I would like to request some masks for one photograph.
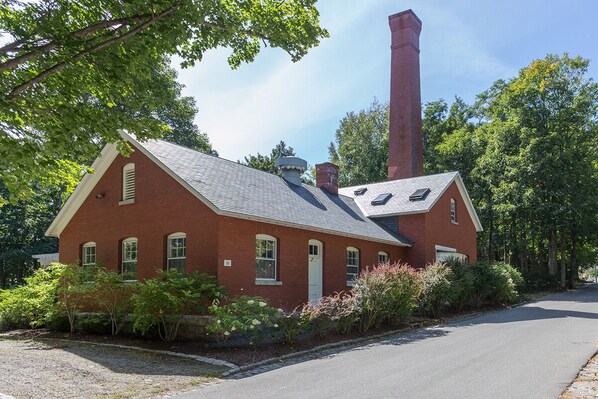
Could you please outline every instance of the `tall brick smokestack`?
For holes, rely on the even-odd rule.
[[[422,23],[412,10],[407,10],[388,17],[392,37],[391,42],[391,74],[389,140],[388,171],[388,180],[394,180],[423,175],[422,123],[421,118],[420,70],[419,59],[419,36],[421,31]]]

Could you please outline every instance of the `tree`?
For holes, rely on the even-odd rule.
[[[580,57],[571,58],[566,53],[562,56],[550,55],[543,59],[534,61],[514,78],[506,82],[500,81],[481,97],[484,103],[482,109],[489,123],[482,127],[489,138],[485,153],[477,161],[477,177],[486,180],[494,201],[499,227],[504,237],[504,258],[522,266],[530,248],[540,256],[548,246],[548,267],[551,274],[557,274],[557,249],[560,235],[561,257],[569,255],[571,263],[575,264],[575,249],[589,237],[596,234],[596,215],[598,211],[598,200],[595,188],[598,184],[596,169],[598,165],[598,85],[586,77],[588,62]]]
[[[275,164],[276,159],[287,156],[296,156],[293,148],[287,146],[285,142],[281,140],[271,151],[270,155],[262,155],[258,153],[257,155],[249,155],[245,157],[243,162],[239,161],[239,163],[247,166],[274,174],[278,174]]]
[[[123,153],[129,150],[118,135],[117,129],[122,128],[134,132],[140,140],[158,137],[164,132],[164,124],[154,116],[163,103],[160,88],[152,79],[159,65],[173,55],[182,56],[184,68],[199,61],[207,50],[219,47],[231,48],[229,63],[234,69],[244,62],[252,62],[263,46],[281,47],[296,61],[328,34],[319,24],[315,0],[235,0],[219,2],[193,0],[127,1],[117,0],[78,2],[40,0],[32,1],[6,0],[0,6],[0,30],[3,44],[0,49],[0,177],[11,192],[13,201],[33,196],[31,182],[41,178],[54,183],[61,181],[66,161],[77,162],[72,155],[88,157],[104,142],[120,142]]]
[[[62,194],[60,190],[50,189],[36,183],[35,188],[38,195],[26,201],[21,200],[15,203],[5,205],[0,212],[0,289],[9,288],[23,283],[24,279],[35,269],[35,262],[31,254],[48,253],[58,252],[58,243],[56,238],[44,236],[45,231],[59,210],[62,203]],[[8,192],[1,179],[0,182],[0,198],[7,196]]]
[[[339,166],[339,186],[350,186],[377,182],[386,180],[388,171],[388,139],[389,107],[387,102],[383,104],[374,99],[369,108],[356,113],[350,112],[340,121],[340,125],[335,134],[336,143],[331,143],[329,147],[329,156],[331,161]]]

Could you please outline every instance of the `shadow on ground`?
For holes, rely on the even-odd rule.
[[[217,376],[226,371],[227,367],[215,366],[190,359],[151,352],[72,342],[67,343],[60,341],[45,340],[34,341],[36,345],[24,350],[58,350],[67,352],[86,359],[111,371],[117,373],[136,374],[145,376],[150,375],[183,376],[203,376],[210,377]]]

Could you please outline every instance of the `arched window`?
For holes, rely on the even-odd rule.
[[[186,267],[186,234],[181,232],[177,232],[172,234],[168,236],[167,263],[167,270],[176,270],[180,273],[184,275]]]
[[[389,261],[389,257],[388,253],[383,251],[379,251],[378,254],[378,263],[388,263]]]
[[[129,163],[123,167],[122,197],[122,201],[127,203],[134,202],[135,198],[135,163]]]
[[[256,280],[276,280],[277,276],[276,268],[277,242],[276,238],[268,235],[258,234],[256,237]]]
[[[90,268],[95,267],[96,263],[96,242],[86,242],[82,247],[81,261],[84,268]]]
[[[136,280],[137,271],[138,251],[138,241],[136,237],[131,237],[122,241],[122,272],[126,280]]]
[[[347,247],[346,252],[346,264],[347,268],[346,277],[346,286],[353,286],[353,281],[359,273],[359,250],[353,247]]]
[[[450,214],[451,222],[455,224],[457,223],[457,208],[455,199],[451,198],[450,201]]]

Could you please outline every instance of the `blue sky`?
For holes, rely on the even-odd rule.
[[[456,94],[470,103],[497,79],[509,79],[534,59],[543,58],[547,53],[580,55],[591,60],[588,76],[596,79],[598,72],[598,0],[503,0],[499,1],[443,0],[398,1],[382,0],[325,0],[318,3],[322,25],[329,30],[331,37],[325,40],[298,63],[292,63],[288,55],[280,49],[265,49],[252,64],[243,64],[238,70],[231,70],[226,61],[228,50],[220,49],[207,53],[202,61],[193,68],[180,70],[179,81],[185,85],[184,95],[194,96],[200,109],[195,123],[207,134],[221,157],[234,160],[241,159],[248,154],[267,154],[282,139],[312,165],[328,160],[328,147],[343,116],[348,112],[366,108],[375,97],[385,102],[389,97],[390,61],[390,34],[387,16],[411,8],[424,23],[420,39],[421,86],[423,103],[443,98],[451,103]]]

